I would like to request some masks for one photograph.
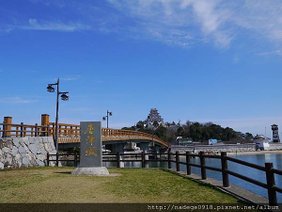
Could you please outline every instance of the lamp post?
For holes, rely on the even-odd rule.
[[[107,120],[107,129],[108,127],[109,116],[112,116],[112,112],[111,112],[107,110],[107,115],[103,117],[103,120]]]
[[[48,84],[47,91],[52,93],[56,91],[56,113],[55,128],[54,143],[55,141],[56,148],[57,154],[58,152],[58,129],[59,107],[59,98],[60,96],[62,100],[65,101],[69,100],[68,92],[62,92],[59,90],[60,84],[59,77],[57,81],[57,82],[52,84]],[[53,87],[56,86],[56,89]]]

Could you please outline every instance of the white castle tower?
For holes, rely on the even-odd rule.
[[[146,120],[145,119],[145,123],[146,123],[148,127],[153,127],[154,125],[155,124],[156,124],[157,122],[158,126],[162,124],[163,124],[163,120],[158,111],[156,108],[152,108],[150,111],[150,112]]]

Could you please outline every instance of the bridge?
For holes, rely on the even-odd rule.
[[[28,125],[23,123],[17,124],[12,123],[12,117],[4,117],[3,123],[0,123],[0,133],[2,133],[2,137],[24,137],[28,136],[32,137],[45,136],[54,136],[54,132],[56,131],[55,123],[49,121],[49,115],[43,114],[41,117],[41,125],[36,124],[34,125]],[[154,135],[147,133],[136,131],[105,128],[102,128],[102,141],[104,145],[124,144],[128,142],[134,142],[142,144],[147,143],[153,143],[157,145],[162,148],[168,148],[169,144],[158,137]],[[80,142],[80,125],[73,124],[59,123],[58,126],[58,139],[59,147],[63,148],[74,147],[78,147]]]
[[[102,140],[103,144],[111,143],[115,142],[124,141],[141,141],[139,140],[145,141],[154,142],[164,147],[168,147],[168,143],[162,140],[158,137],[154,135],[147,133],[136,131],[129,130],[125,130],[106,128],[102,128]],[[71,133],[66,133],[62,132],[62,128],[61,127],[61,132],[58,134],[60,135],[58,139],[59,143],[79,143],[80,141],[80,137],[76,132],[75,134],[73,129]],[[79,125],[73,125],[71,126],[75,126],[78,131],[79,129]],[[60,122],[59,126],[66,126],[66,124],[61,124]]]

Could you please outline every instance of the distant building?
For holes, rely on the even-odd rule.
[[[164,124],[163,120],[158,111],[156,108],[152,108],[150,111],[150,112],[146,120],[145,121],[146,125],[149,127],[157,127]]]
[[[268,150],[270,146],[268,141],[266,140],[258,140],[254,143],[256,143],[256,149],[259,150]]]
[[[270,138],[267,137],[263,135],[257,135],[256,137],[255,135],[254,142],[256,145],[256,149],[259,150],[268,150],[270,145],[269,146]]]
[[[193,143],[193,142],[191,138],[183,138],[182,136],[178,136],[176,139],[176,143],[179,145],[185,146],[190,145],[194,144]]]
[[[208,141],[208,145],[213,145],[218,143],[218,140],[216,139],[209,139]]]
[[[272,141],[275,142],[280,142],[278,130],[278,125],[274,124],[270,126],[272,127],[271,128],[273,132]]]

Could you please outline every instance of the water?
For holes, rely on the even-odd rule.
[[[282,170],[282,153],[266,153],[266,154],[230,155],[232,157],[258,165],[264,166],[264,163],[268,162],[272,162],[275,169]],[[266,182],[265,172],[252,168],[229,161],[228,164],[228,169],[232,171],[248,177],[264,183]],[[231,184],[234,184],[244,188],[267,198],[268,197],[267,190],[259,186],[253,184],[232,176],[229,176],[229,180]],[[209,166],[221,168],[221,164],[219,159],[206,159],[206,165]],[[207,177],[214,178],[218,180],[222,181],[222,173],[218,172],[207,170]],[[282,188],[282,176],[278,175],[275,175],[275,182],[278,187]],[[192,173],[196,173],[196,174],[200,175],[200,168],[192,168]],[[277,192],[277,198],[279,203],[282,203],[282,194]],[[180,170],[186,171],[186,167],[184,165],[180,166]],[[199,164],[199,158],[195,158],[193,162]]]
[[[259,165],[264,166],[264,163],[269,162],[273,163],[273,167],[276,169],[282,170],[282,153],[266,153],[264,154],[260,154],[238,155],[233,155],[232,157],[252,163]],[[243,166],[229,162],[230,171],[231,170],[255,179],[262,182],[266,183],[266,181],[265,172],[244,166]],[[234,177],[230,177],[231,183],[232,183],[236,184],[265,197],[267,197],[267,190],[261,187],[246,182]],[[282,176],[280,175],[275,174],[275,181],[277,186],[281,188],[282,188]],[[277,193],[278,202],[282,204],[282,194],[278,192]]]
[[[238,154],[230,155],[232,157],[255,164],[259,165],[264,166],[264,163],[269,162],[273,163],[274,168],[277,169],[282,170],[282,153],[261,153],[257,154],[246,154],[242,155]],[[248,177],[252,178],[261,182],[266,183],[265,172],[248,167],[229,161],[228,164],[228,169],[232,171]],[[231,184],[234,184],[244,188],[267,198],[267,190],[261,187],[247,182],[238,178],[229,175],[229,180]],[[219,159],[206,158],[206,165],[209,166],[221,168],[221,163]],[[222,181],[222,176],[220,172],[213,171],[207,170],[207,177],[216,179]],[[167,168],[167,162],[149,162],[145,167],[156,167]],[[123,167],[141,167],[141,162],[125,162]],[[275,182],[278,187],[282,188],[282,176],[275,174]],[[192,173],[200,175],[200,169],[192,166]],[[282,203],[282,194],[277,191],[277,198],[279,203]],[[115,166],[117,165],[114,163],[107,162],[103,164],[108,167]],[[190,161],[193,163],[199,164],[199,158],[197,157],[193,159]],[[186,171],[186,166],[181,164],[180,167],[180,171]],[[172,163],[172,168],[175,169],[175,165],[176,164]],[[181,161],[185,162],[185,158],[180,158]]]

